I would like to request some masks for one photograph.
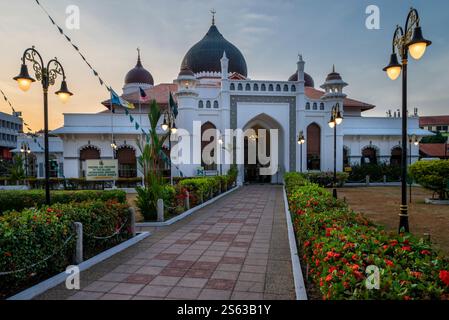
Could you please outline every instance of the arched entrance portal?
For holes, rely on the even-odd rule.
[[[246,134],[244,140],[244,154],[243,177],[245,183],[280,183],[282,180],[282,169],[284,166],[284,135],[281,125],[275,120],[266,114],[262,114],[250,120],[243,129]],[[261,175],[261,169],[268,168],[273,165],[275,165],[275,175]],[[273,141],[269,130],[278,130],[278,141]],[[259,158],[259,153],[272,160],[268,164]],[[275,156],[278,161],[273,161]],[[265,139],[261,136],[265,133]],[[251,155],[250,151],[256,153]]]

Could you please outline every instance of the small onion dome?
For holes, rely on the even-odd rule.
[[[340,74],[335,71],[335,66],[333,66],[333,71],[327,76],[326,81],[326,82],[331,81],[342,81],[342,78]]]
[[[138,83],[145,84],[154,85],[154,80],[150,72],[143,67],[140,56],[140,51],[138,55],[138,60],[136,66],[128,72],[125,78],[125,84],[129,84]]]
[[[183,65],[180,71],[179,76],[180,77],[185,76],[183,77],[189,76],[194,77],[194,73],[193,72],[187,65]]]
[[[312,87],[312,89],[315,85],[314,86],[314,81],[312,77],[309,74],[305,73],[304,72],[305,87]],[[288,81],[292,81],[294,82],[298,81],[298,74],[296,71],[288,80]]]

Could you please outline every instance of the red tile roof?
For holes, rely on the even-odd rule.
[[[428,157],[441,158],[447,158],[449,155],[449,149],[446,153],[445,149],[449,147],[449,145],[445,144],[420,144],[420,152],[426,156]]]
[[[375,106],[370,104],[366,103],[356,100],[348,98],[347,97],[344,101],[344,107],[355,108],[361,108],[362,111],[366,111],[375,108]],[[305,87],[305,92],[306,96],[310,99],[320,99],[325,93],[324,91],[320,90],[310,87]]]
[[[423,116],[425,117],[420,117],[420,127],[430,126],[439,125],[449,125],[449,116]]]
[[[172,92],[172,93],[177,92],[178,88],[178,84],[160,84],[155,86],[150,89],[144,91],[151,100],[155,100],[159,105],[164,106],[168,105],[169,97],[169,93]],[[135,104],[139,104],[140,92],[135,93],[121,96],[122,98],[131,103]],[[109,99],[101,103],[105,106],[109,106]]]

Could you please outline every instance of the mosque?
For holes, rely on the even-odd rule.
[[[165,111],[169,111],[169,97],[172,92],[178,106],[176,128],[193,132],[193,121],[201,121],[201,132],[215,128],[223,132],[227,129],[253,129],[256,133],[251,139],[257,140],[260,129],[277,129],[278,141],[268,141],[268,150],[277,152],[278,160],[276,174],[270,177],[261,177],[259,171],[261,163],[239,163],[239,182],[277,182],[285,171],[332,171],[334,167],[334,130],[329,125],[333,106],[339,104],[343,122],[337,126],[336,137],[337,170],[342,171],[350,165],[360,163],[401,163],[401,117],[366,117],[363,113],[376,107],[372,104],[360,101],[347,96],[344,91],[349,84],[344,81],[344,77],[334,69],[321,81],[305,72],[306,63],[300,55],[296,64],[292,61],[292,75],[284,80],[257,80],[250,78],[247,62],[242,52],[222,35],[213,19],[211,26],[204,37],[188,50],[180,64],[180,71],[173,83],[156,83],[150,71],[144,68],[139,52],[136,66],[126,74],[122,98],[138,107],[126,113],[124,109],[117,110],[114,115],[108,110],[95,114],[64,114],[64,126],[51,132],[62,140],[63,148],[61,163],[66,178],[77,178],[85,176],[86,159],[117,159],[119,164],[119,176],[124,178],[141,176],[136,159],[140,154],[138,142],[141,137],[141,129],[149,130],[148,116],[149,104],[140,102],[140,88]],[[203,163],[186,163],[171,167],[172,176],[195,176],[199,173],[217,174],[228,170],[229,166]],[[418,137],[427,136],[429,132],[420,128],[418,114],[408,116],[409,134]],[[419,147],[412,144],[410,152],[412,161],[419,160]],[[139,125],[139,130],[129,119],[129,114]],[[304,138],[304,145],[297,144],[300,136]],[[111,100],[102,102],[107,108]],[[171,169],[166,163],[162,171]]]

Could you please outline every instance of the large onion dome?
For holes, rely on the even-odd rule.
[[[229,73],[238,73],[247,78],[247,65],[244,57],[238,48],[225,39],[213,22],[209,30],[202,40],[197,43],[188,51],[183,60],[181,68],[187,68],[191,70],[195,73],[206,72],[221,72],[221,65],[220,61],[225,51],[229,60]]]

